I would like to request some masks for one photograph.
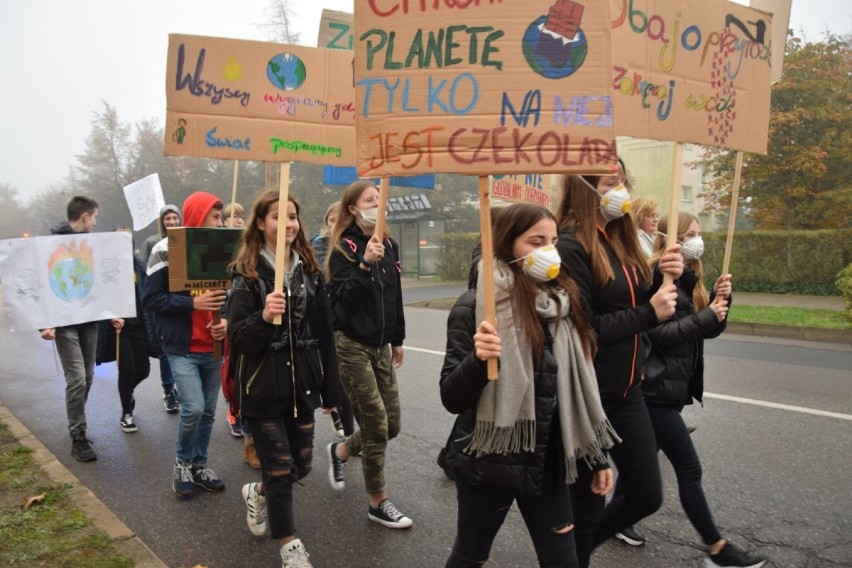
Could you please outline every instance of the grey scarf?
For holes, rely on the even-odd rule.
[[[272,250],[265,246],[261,250],[261,257],[274,269],[276,265],[276,255]],[[291,248],[291,257],[290,270],[286,273],[285,286],[288,286],[291,274],[299,262],[300,258],[297,252]]]
[[[485,454],[534,451],[536,434],[535,409],[534,367],[531,353],[527,345],[519,345],[517,328],[514,321],[510,291],[514,283],[514,274],[508,265],[495,259],[494,280],[497,327],[502,349],[498,379],[485,385],[477,404],[476,421],[471,443],[465,450],[479,457]],[[568,316],[570,309],[568,294],[560,287],[551,287],[549,293],[540,290],[536,297],[536,310],[541,321],[547,323],[553,339],[553,354],[557,364],[557,398],[566,469],[566,483],[573,483],[577,477],[577,461],[582,458],[588,463],[601,463],[607,460],[604,451],[620,440],[606,417],[601,405],[594,368],[583,352],[582,343]],[[481,263],[477,285],[476,322],[484,321],[484,302]]]

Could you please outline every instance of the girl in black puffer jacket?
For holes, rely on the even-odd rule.
[[[443,454],[443,466],[456,481],[458,497],[458,533],[447,567],[481,566],[488,558],[493,540],[514,501],[519,505],[542,566],[577,567],[569,486],[577,477],[577,469],[594,468],[593,491],[602,495],[609,491],[612,479],[604,451],[617,439],[601,407],[591,357],[594,345],[590,326],[577,306],[576,284],[560,273],[555,217],[545,209],[530,205],[515,205],[503,210],[494,225],[494,284],[497,310],[496,327],[483,319],[482,274],[475,288],[464,293],[453,308],[448,319],[447,350],[439,384],[445,408],[458,415]],[[499,357],[500,369],[497,381],[487,379],[486,359]]]
[[[702,281],[703,269],[700,257],[704,250],[697,217],[680,212],[676,229],[678,241],[683,243],[684,271],[677,283],[676,315],[647,332],[653,346],[645,367],[645,378],[642,387],[658,445],[671,463],[676,473],[680,498],[684,511],[707,547],[707,566],[724,566],[757,568],[767,561],[762,555],[746,552],[723,538],[715,524],[701,485],[701,464],[681,414],[683,407],[694,399],[701,402],[703,393],[703,339],[715,338],[725,330],[732,289],[729,275],[719,276],[709,296]],[[665,235],[657,237],[655,251],[650,260],[653,266],[658,262],[665,243]],[[658,225],[663,235],[669,231],[668,218],[664,217]],[[660,272],[655,270],[655,279],[661,278]]]
[[[314,430],[314,410],[321,405],[328,410],[338,404],[342,391],[338,377],[329,303],[323,277],[302,229],[297,203],[291,198],[279,214],[279,192],[266,192],[256,200],[243,236],[243,244],[232,266],[235,274],[229,305],[231,356],[235,359],[241,418],[248,420],[261,466],[262,483],[248,483],[241,490],[248,509],[247,520],[250,531],[257,537],[268,533],[280,542],[282,563],[307,558],[303,544],[295,536],[292,485],[311,471]],[[274,270],[276,255],[285,253],[285,290],[274,290]],[[286,231],[286,249],[276,251],[278,230]],[[272,323],[277,315],[283,316],[279,326]]]

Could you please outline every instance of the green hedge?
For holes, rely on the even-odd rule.
[[[447,233],[440,237],[440,254],[438,271],[442,279],[453,281],[462,280],[467,281],[471,264],[471,253],[480,235],[479,233]]]
[[[852,261],[852,229],[793,231],[757,231],[737,232],[734,236],[730,270],[736,291],[754,292],[823,295],[838,295],[838,290],[835,284],[839,272]],[[704,233],[706,246],[703,258],[705,266],[705,281],[709,287],[721,272],[726,236],[724,232]]]
[[[852,320],[852,264],[850,264],[837,274],[836,286],[844,298],[845,306],[845,315],[847,319]]]

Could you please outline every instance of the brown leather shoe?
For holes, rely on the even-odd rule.
[[[254,469],[259,470],[261,466],[255,448],[255,444],[245,444],[244,447],[244,460],[250,467]]]

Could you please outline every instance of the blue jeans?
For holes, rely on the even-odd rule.
[[[66,410],[70,432],[86,432],[86,426],[85,405],[93,380],[98,338],[98,322],[90,322],[85,324],[57,327],[55,341],[56,349],[64,371],[66,383]]]
[[[169,364],[175,379],[175,383],[180,393],[180,410],[176,443],[177,459],[181,464],[199,468],[207,466],[207,453],[221,385],[220,374],[221,361],[214,360],[212,353],[190,353],[186,355],[169,354]]]

